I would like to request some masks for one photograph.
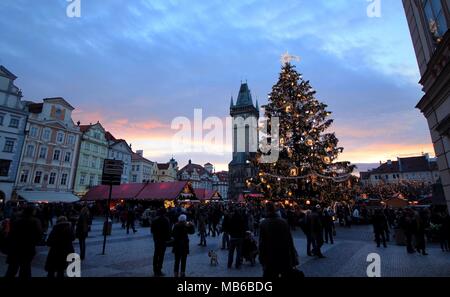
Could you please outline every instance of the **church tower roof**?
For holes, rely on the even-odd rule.
[[[242,83],[240,87],[239,94],[236,102],[236,106],[253,106],[253,103],[251,93],[247,83]]]

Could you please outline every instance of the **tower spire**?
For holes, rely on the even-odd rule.
[[[231,94],[230,107],[230,108],[234,107],[233,97]]]

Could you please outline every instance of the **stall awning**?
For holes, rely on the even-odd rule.
[[[71,203],[79,201],[79,198],[71,192],[63,192],[41,191],[18,191],[17,193],[19,197],[29,202],[53,203],[57,203],[61,202],[66,203]]]

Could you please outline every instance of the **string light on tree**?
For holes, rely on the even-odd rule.
[[[326,133],[334,120],[328,118],[332,113],[326,110],[327,106],[315,98],[316,91],[310,85],[295,69],[291,61],[300,61],[299,57],[291,55],[287,52],[281,56],[282,67],[278,81],[273,87],[268,97],[268,104],[264,106],[266,118],[270,120],[274,116],[278,117],[280,123],[279,128],[279,157],[276,163],[264,164],[257,161],[262,153],[259,152],[253,161],[260,169],[259,175],[250,182],[252,189],[262,191],[267,199],[283,199],[289,197],[309,197],[316,196],[331,197],[330,193],[339,193],[339,183],[345,182],[351,178],[354,166],[347,162],[333,162],[344,149],[338,146],[338,140],[334,133]]]

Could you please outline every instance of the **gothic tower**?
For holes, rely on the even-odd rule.
[[[235,105],[231,97],[230,110],[230,114],[233,118],[232,133],[232,139],[233,151],[232,160],[229,164],[229,188],[228,197],[233,200],[237,200],[241,194],[248,192],[246,185],[246,179],[255,176],[257,169],[248,161],[254,157],[258,147],[258,123],[259,115],[258,102],[254,105],[250,91],[246,82],[241,84],[236,104]]]

